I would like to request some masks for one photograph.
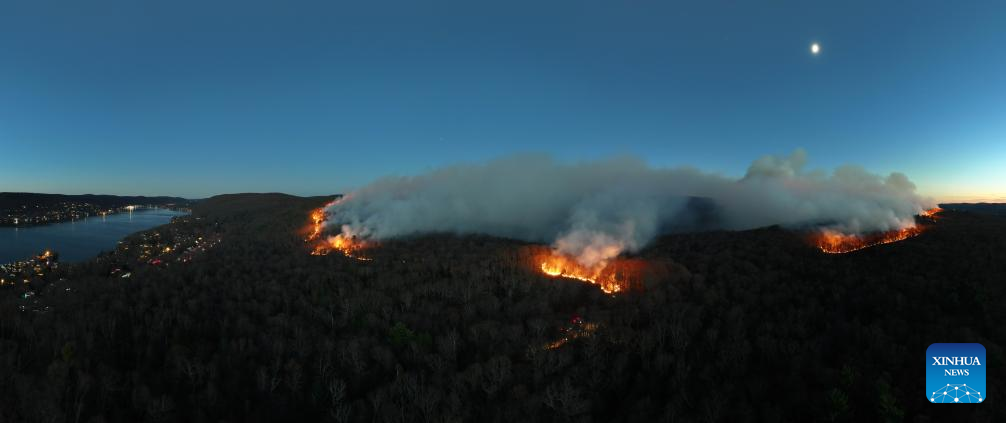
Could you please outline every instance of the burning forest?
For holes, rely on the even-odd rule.
[[[584,265],[575,258],[553,250],[548,253],[537,254],[535,262],[540,263],[540,271],[548,276],[572,279],[596,285],[604,292],[608,294],[613,294],[629,290],[641,276],[644,263],[640,260],[634,260],[618,257],[599,262],[591,266]]]
[[[328,236],[323,238],[324,226],[327,216],[323,208],[319,208],[312,211],[310,215],[311,221],[308,231],[308,237],[304,240],[313,246],[311,251],[311,255],[322,256],[327,255],[332,252],[336,251],[347,257],[362,261],[370,261],[371,259],[362,255],[363,250],[372,246],[373,242],[366,242],[351,236],[347,236],[341,233],[333,236]],[[333,205],[335,201],[327,203],[326,207]]]
[[[604,260],[590,265],[584,265],[574,257],[562,253],[557,250],[539,251],[545,248],[538,248],[532,253],[534,262],[541,264],[535,270],[551,277],[572,279],[596,285],[605,293],[612,294],[628,290],[640,277],[643,264],[642,260],[633,260],[618,257]],[[311,247],[310,255],[323,256],[336,251],[347,257],[362,261],[370,261],[373,259],[363,255],[364,250],[375,247],[375,243],[360,240],[355,237],[340,233],[333,236],[324,236],[326,218],[325,208],[317,208],[310,213],[310,224],[307,230],[308,236],[304,239]],[[330,202],[326,207],[332,206],[336,202]]]
[[[370,260],[364,253],[385,239],[433,233],[482,234],[548,245],[550,250],[537,256],[534,270],[546,275],[592,283],[608,294],[626,291],[644,264],[624,257],[641,250],[659,235],[715,229],[742,230],[775,225],[797,229],[824,221],[832,223],[809,238],[812,245],[827,253],[843,253],[909,238],[923,232],[915,215],[933,221],[939,209],[930,209],[932,201],[915,194],[915,186],[904,174],[876,175],[854,166],[844,166],[829,172],[804,170],[806,155],[800,150],[787,157],[767,156],[754,161],[743,178],[734,179],[689,168],[654,168],[637,159],[616,159],[574,164],[557,163],[544,156],[516,156],[479,165],[451,166],[415,176],[380,179],[312,212],[308,238],[314,255],[325,255],[334,251],[358,260]]]
[[[888,244],[904,240],[919,235],[925,231],[930,223],[915,223],[911,226],[895,230],[863,234],[847,234],[836,230],[824,228],[809,237],[809,242],[825,253],[832,254],[843,254],[879,245]],[[931,222],[935,222],[942,209],[937,207],[920,212],[918,216]]]

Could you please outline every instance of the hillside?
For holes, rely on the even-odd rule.
[[[1002,275],[1006,273],[1006,218],[946,211],[935,227],[915,238],[841,255],[822,254],[793,233],[776,227],[742,232],[710,232],[665,236],[633,257],[647,262],[648,270],[638,289],[612,296],[579,281],[543,276],[529,257],[536,246],[501,238],[439,234],[385,242],[370,252],[371,262],[337,255],[311,256],[303,238],[309,212],[332,198],[301,198],[277,194],[243,194],[211,198],[198,204],[189,218],[129,238],[115,253],[78,266],[62,267],[37,286],[0,286],[0,421],[100,422],[443,421],[934,421],[959,420],[992,422],[1006,420],[1006,409],[993,399],[1003,390],[1006,301]],[[988,351],[988,388],[993,400],[967,409],[932,406],[923,395],[925,350],[932,342],[981,342]],[[20,311],[27,289],[35,290],[35,311]]]
[[[88,203],[107,208],[115,208],[133,204],[151,205],[184,204],[190,201],[177,197],[158,196],[154,197],[134,196],[96,195],[92,194],[76,195],[6,192],[0,192],[0,210],[10,209],[24,205],[45,207],[68,202]]]

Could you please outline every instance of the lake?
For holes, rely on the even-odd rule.
[[[100,252],[114,250],[118,241],[131,234],[168,223],[173,217],[186,215],[187,213],[161,209],[142,209],[127,213],[92,217],[82,220],[40,226],[16,228],[0,227],[0,263],[7,263],[28,258],[47,249],[58,252],[60,261],[71,262],[84,261],[97,256]]]

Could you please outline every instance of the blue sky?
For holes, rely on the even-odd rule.
[[[879,173],[905,171],[925,195],[960,200],[1006,198],[1006,3],[1001,2],[631,1],[364,1],[173,1],[169,2],[12,0],[0,4],[0,191],[179,195],[197,197],[229,192],[276,191],[307,195],[341,192],[388,174],[409,175],[448,163],[481,161],[520,152],[544,152],[569,162],[630,153],[658,166],[688,165],[728,175],[740,175],[757,156],[807,149],[812,167],[828,168],[852,162]],[[821,44],[821,55],[809,54],[813,41]]]

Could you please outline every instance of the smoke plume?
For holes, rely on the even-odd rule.
[[[755,161],[740,180],[687,168],[654,168],[636,158],[620,158],[572,164],[559,163],[545,156],[528,155],[505,158],[482,164],[451,166],[416,176],[380,179],[344,197],[327,208],[329,231],[337,228],[344,236],[375,240],[433,232],[480,233],[551,244],[559,251],[576,257],[585,266],[593,266],[626,251],[637,251],[661,233],[706,229],[747,229],[777,224],[789,227],[822,227],[849,234],[900,229],[914,225],[914,215],[929,207],[932,201],[916,195],[916,186],[901,172],[880,177],[855,166],[842,166],[831,172],[804,170],[806,156],[800,149],[788,157],[767,156]]]

